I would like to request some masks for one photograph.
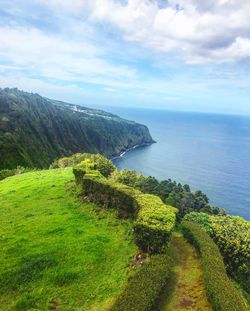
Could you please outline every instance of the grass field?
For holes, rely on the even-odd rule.
[[[74,185],[74,179],[71,168],[28,173],[8,178],[0,182],[0,310],[104,310],[124,287],[128,276],[128,272],[132,257],[137,252],[131,240],[131,222],[117,220],[113,211],[102,211],[92,204],[86,203],[80,203],[76,196]]]

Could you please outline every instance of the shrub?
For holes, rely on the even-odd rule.
[[[134,225],[134,235],[136,244],[144,251],[151,253],[158,253],[164,250],[164,246],[168,240],[175,223],[175,215],[176,209],[163,203],[159,197],[153,195],[145,194],[133,188],[113,181],[106,178],[96,169],[96,165],[92,162],[85,160],[73,169],[77,182],[81,189],[83,196],[87,196],[92,202],[111,208],[117,209],[119,217],[127,217],[136,218]]]
[[[150,262],[144,262],[140,268],[140,270],[129,279],[127,286],[125,289],[117,299],[114,304],[109,311],[151,311],[160,295],[163,288],[167,282],[168,278],[170,274],[170,259],[165,255],[155,255],[151,257]]]
[[[0,180],[2,180],[8,177],[15,175],[15,170],[3,169],[5,170],[1,170],[0,173]]]
[[[0,180],[2,180],[8,177],[16,175],[21,174],[35,170],[36,169],[30,168],[26,168],[21,166],[17,166],[17,168],[9,170],[9,169],[0,170]]]
[[[205,285],[208,297],[214,309],[220,311],[246,311],[247,307],[245,302],[227,275],[223,260],[218,248],[216,245],[206,232],[197,224],[191,222],[183,221],[182,226],[183,232],[185,236],[197,249],[200,254],[202,267],[204,278]]]
[[[184,219],[190,221],[197,223],[208,232],[218,246],[224,259],[227,270],[234,278],[242,284],[246,291],[250,292],[250,222],[243,219],[243,218],[236,216],[210,216],[206,214],[192,212],[194,213],[187,214]]]
[[[211,227],[212,229],[211,236],[220,249],[224,259],[228,272],[236,279],[240,282],[247,291],[250,292],[250,222],[243,219],[243,218],[235,216],[218,217],[212,216],[211,219]]]
[[[205,212],[209,214],[225,214],[225,211],[216,207],[209,205],[209,200],[207,196],[200,190],[193,192],[191,192],[190,188],[187,184],[183,185],[174,181],[170,179],[159,182],[156,178],[151,176],[137,175],[135,170],[129,170],[124,169],[120,171],[114,171],[111,177],[114,181],[125,184],[138,189],[144,193],[154,194],[160,197],[162,201],[179,209],[179,213],[178,214],[179,218],[183,216],[190,211]]]
[[[112,162],[103,156],[99,154],[93,154],[85,153],[81,154],[80,152],[69,157],[64,157],[57,160],[52,163],[50,167],[52,169],[57,168],[61,168],[71,166],[75,166],[86,160],[89,160],[95,164],[95,169],[97,169],[103,176],[107,177],[111,175],[111,173],[115,171],[116,169]]]
[[[118,211],[118,216],[122,218],[135,217],[138,209],[138,205],[135,201],[132,196],[132,189],[124,185],[119,184],[115,184],[105,179],[106,178],[95,177],[88,175],[83,178],[82,187],[82,194],[87,197],[93,202],[97,204],[102,205],[109,208],[114,208]]]
[[[169,239],[173,228],[175,225],[175,213],[176,209],[171,206],[168,206],[163,203],[159,197],[153,195],[138,193],[134,195],[139,207],[138,215],[134,225],[134,232],[136,244],[145,252],[152,253],[158,253],[162,251],[164,246]]]
[[[186,214],[184,218],[183,219],[187,221],[193,222],[199,224],[206,232],[210,234],[212,232],[210,216],[206,213],[199,212],[191,212],[187,214]]]

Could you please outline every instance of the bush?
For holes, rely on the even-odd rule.
[[[248,292],[250,292],[250,222],[243,219],[243,218],[235,216],[217,217],[213,216],[211,219],[211,227],[212,229],[211,236],[220,249],[226,265],[228,271],[235,279],[239,281]]]
[[[134,225],[134,229],[135,241],[138,246],[145,252],[152,253],[157,253],[162,252],[164,247],[169,239],[173,229],[175,225],[175,215],[176,209],[171,206],[168,206],[163,203],[159,197],[153,195],[147,194],[143,194],[138,192],[133,194],[139,207],[137,218]]]
[[[170,259],[165,255],[155,255],[151,257],[150,262],[144,262],[140,268],[140,270],[129,279],[127,286],[125,289],[117,299],[114,304],[109,311],[150,311],[154,306],[161,293],[161,292],[167,281],[170,274]]]
[[[0,170],[0,180],[2,180],[8,177],[16,175],[21,174],[35,170],[36,169],[31,168],[27,168],[19,166],[17,168],[9,170],[9,169]]]
[[[211,223],[210,215],[206,214],[208,213],[196,212],[189,212],[191,213],[186,214],[184,218],[183,219],[187,221],[193,222],[199,224],[206,232],[210,234],[212,232]]]
[[[220,311],[246,311],[247,307],[245,302],[227,275],[223,260],[218,248],[216,245],[206,232],[197,224],[191,222],[183,221],[182,223],[182,227],[184,235],[196,248],[200,254],[202,267],[204,278],[205,285],[208,297],[214,309]]]
[[[173,229],[175,224],[175,215],[176,209],[163,203],[159,197],[152,195],[145,194],[133,188],[113,181],[106,178],[96,169],[96,165],[92,162],[86,160],[73,169],[77,182],[81,189],[83,196],[87,196],[92,202],[111,208],[117,209],[119,217],[127,218],[128,217],[135,218],[134,231],[135,242],[143,251],[151,253],[158,253],[163,251]]]
[[[103,156],[99,154],[92,154],[86,153],[80,154],[82,153],[78,153],[68,157],[61,158],[53,162],[50,166],[51,169],[57,168],[61,168],[71,166],[75,166],[86,160],[88,160],[94,163],[95,165],[95,169],[97,169],[103,176],[107,177],[111,175],[111,173],[115,171],[116,169],[112,162]]]
[[[109,182],[103,178],[90,176],[89,175],[83,178],[82,189],[82,194],[87,197],[93,202],[100,205],[110,208],[114,208],[118,211],[118,216],[122,218],[126,218],[130,217],[132,218],[136,217],[137,212],[138,208],[138,204],[134,200],[132,196],[132,189],[124,185],[119,184],[115,184],[111,182]]]
[[[192,212],[194,213],[187,214],[184,219],[190,221],[197,223],[208,232],[218,246],[224,259],[228,273],[241,283],[244,289],[250,292],[250,222],[243,219],[243,218],[236,216],[210,216],[206,214]]]
[[[1,170],[0,173],[0,180],[2,180],[8,177],[15,175],[15,170],[4,169],[6,170]]]
[[[209,214],[225,214],[225,211],[216,207],[209,205],[209,200],[207,196],[200,190],[193,192],[191,192],[190,188],[187,184],[183,185],[174,181],[170,179],[159,182],[156,178],[151,176],[137,175],[136,170],[128,170],[124,169],[120,171],[113,171],[111,178],[115,181],[136,188],[145,193],[153,194],[159,196],[165,203],[178,208],[179,212],[178,214],[179,218],[183,216],[190,211],[205,212]]]

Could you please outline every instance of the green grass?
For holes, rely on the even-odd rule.
[[[114,212],[99,210],[95,205],[88,203],[79,203],[74,186],[74,180],[71,168],[33,172],[8,178],[0,182],[0,310],[16,310],[104,310],[124,288],[127,280],[131,257],[137,252],[131,240],[132,224],[128,221],[117,220]]]
[[[174,231],[168,252],[171,257],[172,257],[173,263],[171,278],[164,291],[159,303],[158,310],[161,311],[181,311],[185,310],[200,311],[211,311],[212,309],[207,298],[202,277],[202,272],[199,258],[196,251],[192,245],[185,240],[181,233]]]

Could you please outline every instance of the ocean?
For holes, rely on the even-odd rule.
[[[192,190],[200,189],[206,193],[210,199],[210,203],[226,210],[230,214],[242,216],[250,220],[250,117],[240,116],[166,111],[143,109],[108,107],[106,110],[128,119],[147,125],[153,138],[157,143],[147,146],[134,149],[114,160],[114,164],[119,168],[133,169],[146,175],[150,175],[162,180],[170,178],[184,184],[189,184]]]

